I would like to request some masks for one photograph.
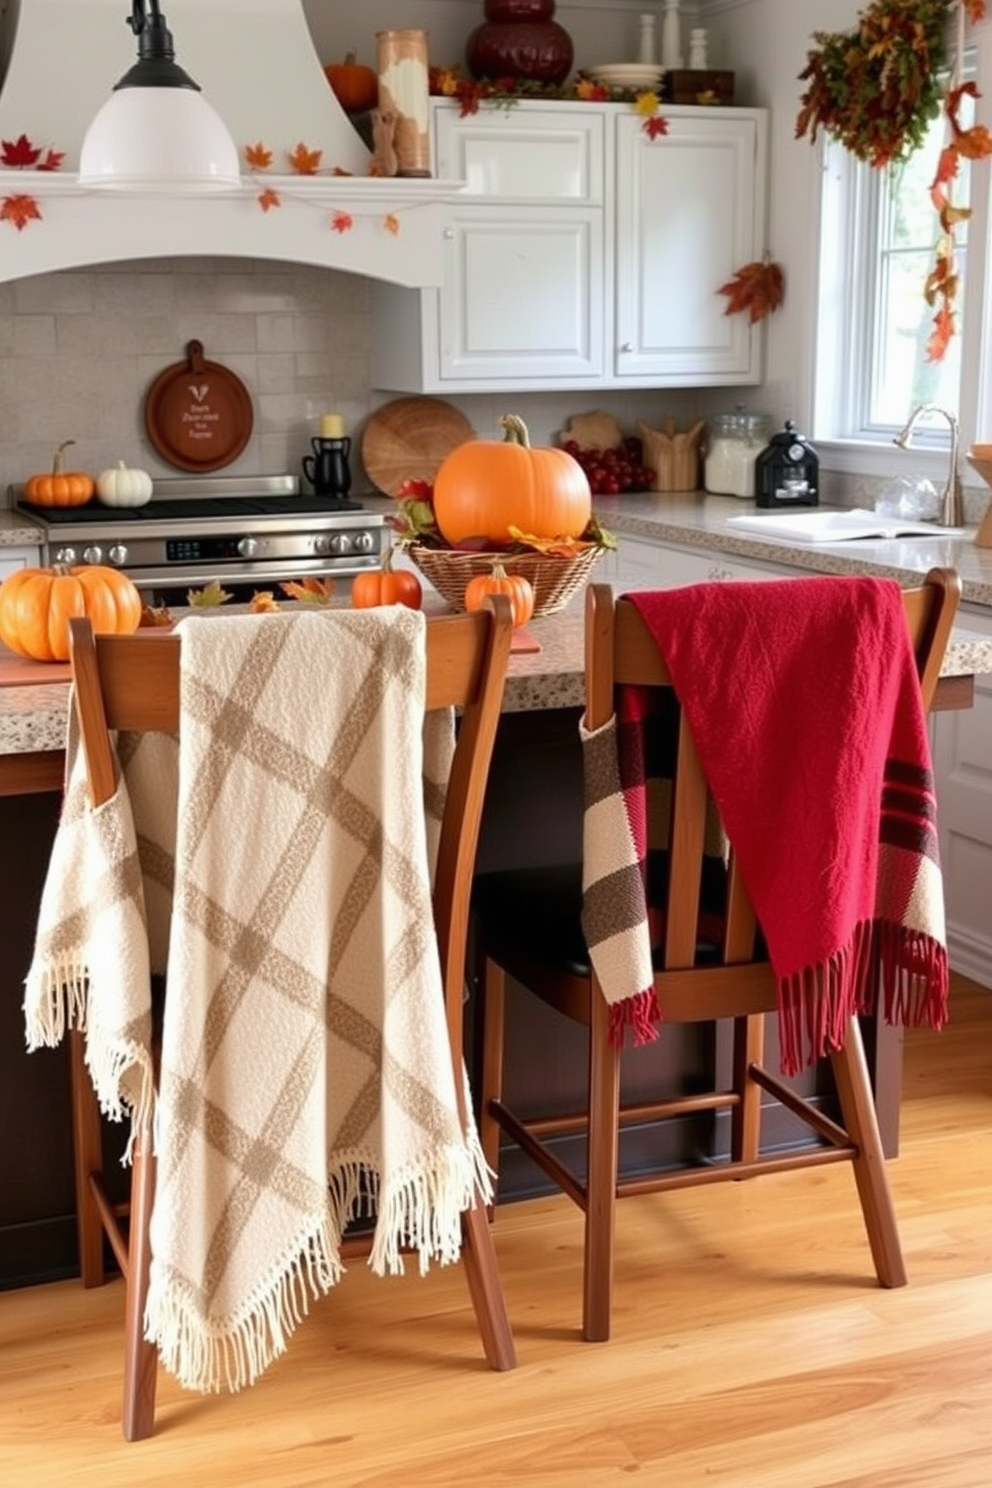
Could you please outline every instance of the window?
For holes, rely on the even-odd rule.
[[[888,445],[916,406],[931,401],[958,415],[961,402],[962,344],[969,223],[961,224],[956,235],[956,261],[961,283],[956,302],[956,333],[942,362],[929,361],[925,353],[935,313],[922,294],[932,264],[940,227],[929,194],[948,127],[942,115],[934,121],[925,144],[902,166],[887,173],[862,165],[839,146],[828,140],[823,155],[823,209],[819,293],[814,432],[822,440],[856,440]],[[938,416],[918,422],[919,444],[947,445],[948,423]],[[954,204],[968,206],[969,172],[965,166],[954,184]],[[974,122],[962,108],[962,124]]]

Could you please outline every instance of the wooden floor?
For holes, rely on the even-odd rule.
[[[369,1277],[360,1263],[301,1327],[285,1356],[253,1390],[220,1399],[185,1395],[162,1373],[156,1437],[128,1447],[119,1433],[120,1285],[88,1293],[72,1282],[0,1295],[0,1484],[5,1488],[131,1488],[172,1483],[187,1488],[407,1488],[424,1484],[565,1488],[636,1482],[661,1488],[990,1488],[992,1479],[992,993],[957,980],[948,1030],[908,1035],[902,1154],[890,1167],[910,1275],[910,1288],[884,1293],[873,1283],[847,1165],[625,1202],[620,1208],[616,1333],[606,1346],[579,1341],[580,1235],[578,1214],[564,1199],[506,1206],[497,1215],[496,1240],[521,1362],[515,1373],[498,1376],[483,1366],[459,1267],[388,1282]]]

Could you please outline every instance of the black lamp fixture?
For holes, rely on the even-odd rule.
[[[125,18],[138,43],[138,60],[120,80],[89,126],[81,147],[79,184],[89,188],[167,192],[223,191],[241,186],[239,152],[224,122],[189,75],[176,63],[173,38],[157,0],[133,0],[131,15]]]

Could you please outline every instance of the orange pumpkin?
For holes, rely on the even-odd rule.
[[[352,580],[351,601],[354,608],[369,608],[400,603],[412,609],[420,609],[422,600],[422,587],[416,575],[408,570],[393,570],[391,550],[386,550],[380,568],[359,573]]]
[[[139,591],[127,575],[108,567],[95,565],[70,568],[58,566],[52,569],[31,568],[14,571],[0,585],[0,640],[13,652],[42,661],[66,661],[69,657],[69,618],[88,615],[96,632],[128,634],[138,629],[141,620],[142,604]]]
[[[75,440],[67,440],[58,446],[54,454],[52,472],[33,474],[26,480],[24,488],[25,499],[30,503],[41,506],[66,507],[82,505],[93,496],[96,484],[90,475],[77,471],[66,472],[63,467],[63,452]]]
[[[579,537],[591,518],[591,494],[588,479],[578,462],[563,449],[548,447],[532,448],[525,422],[517,415],[505,415],[499,420],[506,434],[503,441],[469,440],[450,452],[437,471],[433,492],[434,512],[439,531],[450,546],[481,539],[487,547],[506,547],[512,540],[509,527],[538,538]]]
[[[349,113],[363,112],[376,108],[378,101],[378,76],[370,66],[358,63],[354,52],[348,52],[342,62],[329,63],[324,66],[324,73],[336,97],[344,110]]]
[[[465,590],[465,609],[471,611],[481,608],[487,596],[496,593],[506,594],[509,599],[515,628],[524,624],[533,616],[535,600],[533,585],[522,575],[508,574],[503,565],[497,561],[489,572],[476,575],[468,583]]]

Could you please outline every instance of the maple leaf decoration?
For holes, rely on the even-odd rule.
[[[244,151],[246,162],[253,170],[266,170],[272,165],[273,153],[260,142],[247,146]]]
[[[400,232],[401,226],[399,217],[394,213],[390,213],[384,219],[384,224],[385,230],[393,236],[397,236]]]
[[[350,214],[343,212],[336,212],[330,220],[330,225],[333,230],[339,234],[343,234],[351,230],[354,225],[354,219]]]
[[[720,287],[718,293],[727,296],[728,302],[724,314],[729,315],[749,311],[749,324],[757,324],[781,305],[784,295],[784,276],[780,265],[764,261],[754,261],[737,270],[732,279]]]
[[[924,284],[924,299],[936,311],[925,353],[928,361],[942,361],[955,334],[955,303],[959,288],[955,249],[955,233],[958,226],[972,216],[970,208],[957,207],[953,200],[953,189],[962,159],[978,160],[992,155],[992,136],[984,124],[962,129],[959,116],[963,98],[967,96],[977,99],[980,95],[975,85],[969,82],[951,89],[945,101],[944,110],[950,129],[950,139],[941,152],[930,191],[931,202],[937,214],[941,231],[933,264]]]
[[[42,215],[33,196],[26,194],[19,194],[5,197],[0,202],[0,220],[9,222],[20,232],[31,220],[41,220]]]
[[[323,153],[320,149],[312,150],[300,141],[288,156],[289,163],[293,171],[297,174],[310,176],[318,173]]]
[[[262,210],[266,212],[281,205],[281,199],[278,193],[271,188],[267,188],[259,194],[258,201]]]

